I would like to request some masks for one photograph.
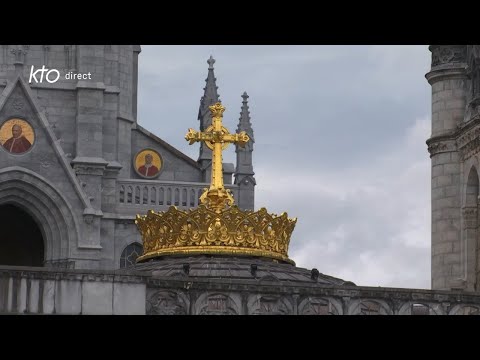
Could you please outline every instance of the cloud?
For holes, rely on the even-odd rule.
[[[430,288],[430,162],[424,141],[429,136],[430,122],[428,117],[415,120],[413,126],[407,129],[398,144],[366,162],[352,167],[336,169],[313,168],[307,172],[284,168],[280,172],[277,166],[257,168],[256,206],[266,206],[268,210],[279,213],[287,211],[291,217],[298,217],[298,223],[291,242],[290,255],[300,267],[318,268],[320,272],[343,278],[365,286],[409,287]]]
[[[187,129],[198,125],[197,112],[207,73],[207,59],[211,54],[216,58],[215,73],[222,101],[226,108],[225,125],[233,132],[238,122],[243,90],[248,92],[255,142],[253,157],[257,183],[256,192],[256,207],[266,206],[269,211],[280,213],[284,211],[299,219],[291,244],[291,257],[302,267],[316,267],[321,272],[353,281],[360,285],[428,288],[430,284],[430,162],[425,143],[429,136],[430,88],[424,76],[429,66],[429,53],[426,46],[143,46],[139,61],[139,123],[194,159],[198,156],[198,146],[188,146],[182,137]],[[223,159],[228,162],[235,162],[234,148],[230,146]]]

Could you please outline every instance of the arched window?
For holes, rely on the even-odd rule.
[[[469,207],[477,207],[477,204],[479,192],[479,180],[476,168],[472,167],[469,174],[467,182],[466,194],[466,198],[465,205]]]
[[[127,246],[126,246],[121,255],[120,262],[120,268],[125,268],[130,267],[135,265],[135,262],[137,258],[143,254],[143,247],[141,244],[137,243],[133,243]]]

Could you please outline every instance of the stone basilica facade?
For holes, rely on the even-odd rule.
[[[22,314],[272,314],[291,315],[364,314],[406,315],[479,314],[480,308],[477,280],[480,273],[480,247],[478,243],[478,155],[480,130],[480,51],[478,46],[432,45],[432,69],[426,76],[432,87],[432,136],[427,142],[432,161],[432,290],[359,287],[352,283],[267,256],[208,254],[161,256],[136,263],[135,259],[143,254],[143,242],[134,217],[149,211],[165,211],[172,206],[181,209],[197,208],[203,189],[209,186],[212,168],[212,151],[202,142],[198,160],[191,159],[140,125],[137,120],[138,45],[0,45],[0,253],[0,312]],[[223,181],[241,210],[253,210],[255,181],[252,158],[254,139],[248,104],[248,95],[244,92],[237,132],[245,131],[251,141],[244,147],[236,145],[237,164],[223,164]],[[198,125],[185,119],[185,126],[206,130],[212,122],[209,106],[219,101],[214,73],[214,59],[208,59],[208,73],[198,115]],[[39,71],[32,79],[32,71],[43,68],[59,70],[51,73]],[[90,74],[78,79],[66,78],[66,74]]]

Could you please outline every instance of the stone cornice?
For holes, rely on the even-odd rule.
[[[114,220],[118,220],[119,222],[120,223],[124,221],[127,222],[131,222],[133,225],[135,218],[136,215],[128,215],[113,213],[104,213],[103,218],[105,219]]]
[[[433,156],[439,153],[456,151],[455,142],[451,140],[447,142],[437,142],[433,143],[428,146],[428,150],[431,156]]]
[[[111,161],[113,162],[109,162],[104,171],[104,177],[107,178],[113,179],[117,178],[119,173],[123,166],[119,163],[115,161]]]
[[[74,170],[77,175],[81,174],[82,175],[91,175],[102,176],[106,168],[109,163],[102,158],[82,157],[78,157],[71,161],[74,168]]]
[[[152,289],[200,291],[226,291],[260,293],[266,294],[271,293],[282,295],[297,295],[320,296],[346,297],[353,299],[382,299],[388,301],[396,300],[422,302],[445,302],[454,304],[459,303],[480,304],[480,293],[473,293],[449,291],[414,289],[371,287],[362,287],[327,285],[314,283],[295,284],[279,282],[274,282],[270,283],[266,282],[260,284],[257,280],[233,279],[224,280],[220,279],[214,279],[202,280],[197,277],[191,278],[187,276],[180,278],[158,278],[152,277],[147,279],[147,288]]]
[[[460,125],[453,133],[433,137],[427,140],[428,150],[431,156],[431,157],[442,152],[446,152],[459,151],[461,159],[464,160],[480,152],[480,118],[475,118],[467,123]]]
[[[109,271],[105,270],[89,270],[69,269],[47,268],[17,267],[18,266],[0,266],[0,277],[37,279],[44,280],[55,280],[53,281],[67,280],[105,282],[140,283],[145,283],[149,275],[145,273],[131,270],[113,270]]]
[[[464,63],[453,66],[445,66],[433,68],[430,72],[428,72],[425,76],[430,85],[438,81],[444,80],[450,78],[461,77],[465,77],[467,76],[465,71],[466,67],[466,63]]]

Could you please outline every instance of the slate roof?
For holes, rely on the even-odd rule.
[[[302,284],[309,283],[315,283],[325,285],[356,285],[341,279],[319,273],[316,279],[311,270],[294,266],[289,264],[276,262],[270,259],[255,257],[240,257],[214,256],[198,255],[200,256],[180,257],[170,256],[162,258],[158,258],[142,263],[136,265],[135,270],[150,272],[153,277],[159,277],[163,278],[174,277],[182,277],[187,276],[191,279],[197,278],[202,280],[211,279],[221,279],[252,280],[256,279],[259,281]]]

